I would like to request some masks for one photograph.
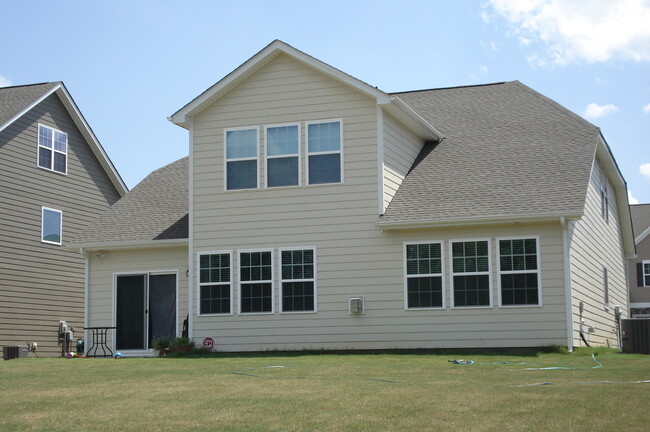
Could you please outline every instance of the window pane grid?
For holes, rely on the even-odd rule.
[[[341,127],[341,122],[336,122],[314,123],[307,125],[307,141],[308,163],[309,169],[308,178],[309,184],[339,183],[342,179],[341,165],[342,157],[341,152],[342,148]]]
[[[539,290],[537,239],[530,238],[528,239],[507,239],[499,241],[499,248],[501,304],[505,306],[528,305],[540,305]]]
[[[443,304],[442,275],[442,248],[440,243],[406,244],[406,269],[407,281],[406,294],[407,308],[441,308]]]
[[[488,306],[491,304],[490,291],[489,244],[487,240],[480,241],[452,242],[452,274],[454,307],[460,307]]]
[[[221,253],[217,254],[203,254],[199,255],[199,275],[200,297],[199,301],[200,309],[200,314],[227,314],[231,313],[231,257],[229,253]]]
[[[249,189],[253,189],[258,187],[258,148],[257,129],[251,128],[252,129],[232,130],[228,130],[225,135],[226,159],[226,190]]]
[[[50,170],[65,174],[67,169],[67,148],[68,134],[64,132],[42,125],[38,125],[38,166]]]
[[[241,303],[240,307],[241,313],[256,313],[273,312],[272,278],[273,277],[272,260],[272,251],[255,251],[253,252],[239,252],[240,296]]]
[[[315,310],[315,262],[314,257],[315,253],[313,249],[304,249],[302,250],[285,250],[281,251],[281,272],[282,294],[282,312],[307,312]]]
[[[644,286],[650,286],[650,263],[643,263],[644,275]]]

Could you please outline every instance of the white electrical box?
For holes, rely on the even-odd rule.
[[[349,313],[355,315],[364,314],[364,298],[365,297],[362,296],[358,297],[350,297],[349,300]]]

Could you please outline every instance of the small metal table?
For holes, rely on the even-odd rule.
[[[92,344],[87,351],[87,357],[113,357],[113,352],[107,344],[107,335],[109,330],[117,329],[115,327],[84,327],[85,330],[90,330],[92,337]],[[98,350],[103,351],[98,356]]]

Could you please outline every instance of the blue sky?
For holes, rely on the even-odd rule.
[[[650,203],[650,0],[600,0],[366,1],[361,0],[295,1],[127,1],[95,2],[73,1],[1,1],[0,8],[3,19],[0,28],[0,86],[56,81],[63,81],[129,187],[133,187],[153,170],[188,154],[188,132],[170,123],[166,118],[275,39],[279,39],[353,76],[389,92],[519,80],[600,127],[628,184],[632,202]]]

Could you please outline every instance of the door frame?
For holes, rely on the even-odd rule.
[[[149,299],[149,277],[153,275],[175,275],[176,304],[175,307],[176,320],[175,331],[176,337],[179,337],[179,315],[180,311],[179,300],[179,269],[170,269],[168,270],[130,271],[122,272],[113,272],[112,291],[112,315],[111,320],[113,328],[116,326],[117,310],[117,278],[120,276],[146,276],[145,281],[145,304],[148,311]],[[132,354],[143,353],[153,353],[153,348],[147,346],[146,348],[135,350],[121,350]],[[145,341],[149,340],[149,315],[147,312],[145,330]],[[114,353],[116,350],[116,338],[114,333],[111,342],[111,347]]]

